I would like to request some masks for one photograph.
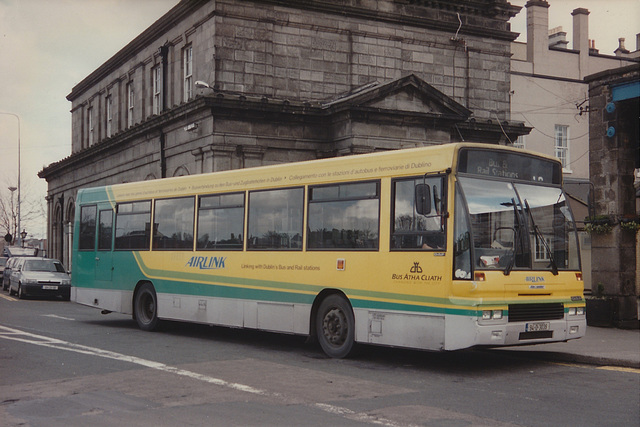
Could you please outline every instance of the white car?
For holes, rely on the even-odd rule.
[[[70,300],[71,284],[71,280],[69,275],[62,264],[56,259],[33,257],[25,257],[19,259],[13,267],[11,273],[9,291],[10,296],[17,292],[19,298],[21,299],[27,296],[60,296],[66,300]]]

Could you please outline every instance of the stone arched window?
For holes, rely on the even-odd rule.
[[[52,226],[51,239],[52,241],[50,245],[51,253],[47,255],[53,258],[61,259],[63,248],[62,249],[63,229],[63,211],[62,204],[58,201],[57,201],[54,208],[54,212]]]
[[[173,175],[175,177],[181,176],[185,176],[190,175],[189,171],[188,170],[185,166],[181,166],[177,168]]]

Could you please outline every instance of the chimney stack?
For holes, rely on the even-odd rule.
[[[533,64],[543,64],[547,64],[548,48],[549,44],[548,11],[549,5],[546,0],[529,0],[525,6],[527,10],[527,61]]]

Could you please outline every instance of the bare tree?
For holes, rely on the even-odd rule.
[[[16,188],[12,181],[5,177],[0,188],[0,238],[4,239],[5,234],[10,234],[12,238],[10,244],[15,244],[17,240],[17,236],[21,231],[17,229],[18,225],[18,217],[17,194],[8,188]],[[27,182],[23,181],[21,184],[20,218],[23,225],[34,221],[45,221],[45,212],[44,201],[41,197],[35,196],[27,179]]]

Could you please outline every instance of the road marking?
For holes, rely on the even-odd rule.
[[[596,369],[614,371],[632,373],[640,374],[640,369],[634,368],[623,367],[609,366],[601,366]]]
[[[16,299],[10,296],[0,294],[0,298],[2,298],[9,301],[16,301]]]
[[[53,314],[48,314],[46,315],[41,315],[44,317],[48,317],[65,320],[74,321],[77,319],[71,318],[60,316]]]
[[[271,392],[243,384],[231,382],[221,379],[174,367],[158,362],[93,347],[77,344],[45,336],[39,335],[0,325],[0,338],[46,347],[116,360],[135,364],[145,367],[190,378],[223,387],[252,394],[268,397],[283,399],[288,399],[283,394]],[[365,413],[358,413],[347,408],[321,403],[307,403],[306,405],[343,418],[390,427],[399,427],[403,425],[390,420],[369,415]]]

